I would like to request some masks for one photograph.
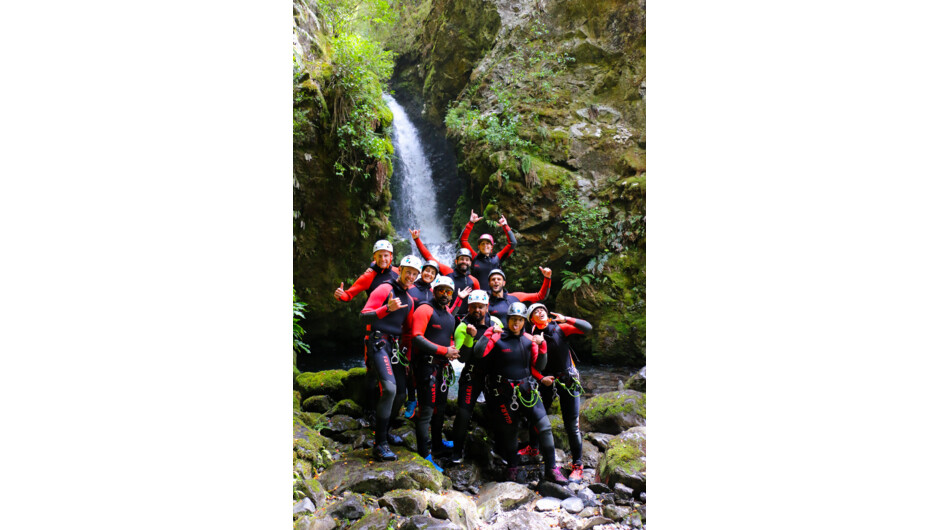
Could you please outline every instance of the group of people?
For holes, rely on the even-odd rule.
[[[393,246],[386,240],[378,240],[373,247],[373,262],[348,290],[341,285],[334,293],[335,299],[349,302],[362,290],[369,296],[360,314],[366,324],[365,357],[370,384],[375,387],[373,457],[383,460],[398,459],[388,444],[403,445],[401,437],[389,432],[407,398],[406,415],[414,419],[418,454],[442,471],[432,454],[450,451],[450,457],[438,457],[443,465],[462,463],[473,408],[482,393],[485,399],[488,428],[495,441],[497,453],[507,462],[507,479],[517,481],[520,456],[542,455],[546,479],[557,483],[580,482],[583,472],[581,435],[578,424],[581,386],[566,337],[572,334],[582,334],[592,329],[588,322],[548,311],[542,302],[549,294],[552,270],[539,266],[544,281],[538,293],[506,292],[507,278],[499,265],[514,251],[517,241],[504,216],[499,220],[509,244],[494,254],[495,239],[489,234],[481,234],[475,251],[469,244],[470,233],[480,217],[472,211],[452,268],[436,259],[420,240],[420,230],[410,230],[422,258],[409,254],[393,267]],[[558,397],[572,456],[572,472],[566,477],[556,462],[552,431],[546,413]],[[459,384],[457,407],[451,441],[445,440],[442,432],[448,388]],[[520,422],[525,418],[530,426],[529,445],[518,449]],[[465,363],[458,382],[452,363],[455,359]]]

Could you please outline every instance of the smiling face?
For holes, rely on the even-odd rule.
[[[453,296],[453,290],[446,286],[439,286],[434,289],[434,298],[437,304],[438,304],[442,307],[446,307],[450,305],[452,294]]]
[[[524,317],[513,315],[508,317],[507,329],[514,334],[518,335],[524,327],[525,321]]]
[[[430,266],[425,266],[421,273],[421,277],[425,282],[430,283],[435,279],[437,275],[437,270]]]
[[[478,244],[478,251],[485,255],[489,255],[493,249],[493,244],[487,240],[481,240]]]
[[[374,253],[373,258],[377,266],[382,269],[386,269],[390,266],[392,262],[393,254],[386,250],[379,250]]]
[[[399,272],[399,281],[402,286],[406,289],[410,288],[419,275],[419,271],[412,267],[403,267]]]
[[[495,274],[489,277],[489,285],[492,292],[499,294],[502,290],[505,284],[505,280],[503,276],[499,274]]]
[[[456,260],[456,268],[461,274],[465,274],[469,268],[471,263],[471,259],[467,256],[459,256]]]
[[[487,304],[477,303],[470,303],[468,310],[468,316],[472,322],[482,322],[486,314],[488,306]]]

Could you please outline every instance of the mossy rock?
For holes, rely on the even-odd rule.
[[[367,386],[366,367],[357,367],[349,370],[345,379],[345,387],[343,393],[343,398],[351,400],[361,406],[367,402],[369,389]]]
[[[330,416],[340,414],[355,417],[363,417],[363,410],[361,406],[351,399],[343,399],[330,409],[326,414]]]
[[[319,431],[328,422],[328,418],[324,415],[320,413],[310,412],[300,412],[295,415],[298,420],[304,425],[315,431]]]
[[[327,370],[316,372],[305,372],[297,376],[297,383],[302,396],[305,400],[311,396],[316,395],[327,395],[335,399],[342,399],[345,380],[349,373],[344,370]]]
[[[624,432],[611,440],[607,449],[599,461],[597,469],[597,480],[612,487],[617,483],[622,483],[636,492],[645,491],[646,457],[646,439],[645,434],[637,432]]]
[[[350,526],[348,530],[386,530],[390,527],[394,528],[393,521],[394,517],[386,508],[381,508],[376,510],[372,510],[363,517]]]
[[[587,400],[582,404],[579,418],[581,430],[585,431],[618,434],[632,427],[645,424],[646,418],[645,406],[646,402],[646,394],[630,390],[622,390],[600,394]]]
[[[451,480],[434,469],[430,463],[413,452],[401,447],[392,447],[392,451],[398,456],[398,460],[390,462],[376,461],[372,459],[370,450],[359,450],[346,453],[343,460],[335,462],[325,469],[318,477],[322,485],[331,493],[335,495],[348,491],[380,496],[391,490],[398,489],[427,489],[437,493],[451,486]]]
[[[293,447],[294,453],[298,459],[306,460],[315,468],[321,468],[329,465],[332,461],[330,450],[334,445],[332,441],[318,433],[312,432],[305,438],[295,438]]]
[[[388,492],[378,500],[379,506],[386,508],[397,514],[404,516],[409,516],[423,513],[427,507],[428,502],[426,496],[421,492],[412,490],[396,489]]]
[[[310,412],[321,413],[325,413],[333,407],[335,403],[328,395],[313,395],[304,400],[303,401],[303,410]]]
[[[562,416],[553,414],[548,416],[551,426],[555,448],[564,451],[570,451],[570,444],[565,430]]]
[[[293,411],[302,411],[301,393],[297,391],[293,391]]]

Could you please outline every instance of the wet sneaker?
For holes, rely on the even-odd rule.
[[[387,435],[388,442],[393,445],[397,445],[399,446],[404,445],[404,441],[403,441],[402,437],[395,434],[389,432]]]
[[[397,456],[393,453],[387,444],[380,444],[373,447],[372,452],[373,457],[378,460],[391,461],[397,460]]]
[[[519,450],[517,454],[521,456],[538,456],[540,453],[538,448],[533,448],[530,444],[522,449]]]
[[[555,465],[557,466],[553,467],[550,473],[547,473],[546,479],[557,484],[568,484],[568,479],[564,475],[559,466]]]
[[[444,440],[440,443],[443,448],[453,449],[454,445],[452,441]]]
[[[443,473],[443,468],[442,468],[436,463],[434,461],[431,455],[430,454],[424,458],[426,460],[431,463],[434,468],[438,471],[442,473]]]
[[[574,483],[580,483],[583,477],[583,464],[573,464],[571,472],[568,477],[568,481]]]
[[[404,416],[409,419],[413,419],[416,414],[416,400],[411,400],[406,402],[406,408],[405,406]]]

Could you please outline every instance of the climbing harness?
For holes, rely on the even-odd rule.
[[[559,379],[556,380],[562,388],[566,391],[573,397],[577,397],[581,395],[584,391],[584,390],[578,378],[571,377],[572,382],[570,386],[566,384]],[[557,389],[556,391],[556,398],[557,396]]]
[[[521,383],[520,385],[516,385],[514,389],[513,402],[509,407],[513,410],[518,410],[518,405],[517,401],[527,408],[532,408],[541,400],[540,393],[536,391],[530,391],[530,398],[526,399],[522,394]]]
[[[407,369],[411,363],[407,359],[407,347],[400,347],[398,340],[394,339],[392,342],[392,347],[391,364],[400,364]]]
[[[443,380],[441,388],[442,392],[446,392],[448,388],[454,386],[456,382],[456,374],[452,366],[448,362],[448,364],[444,366],[443,373]]]

